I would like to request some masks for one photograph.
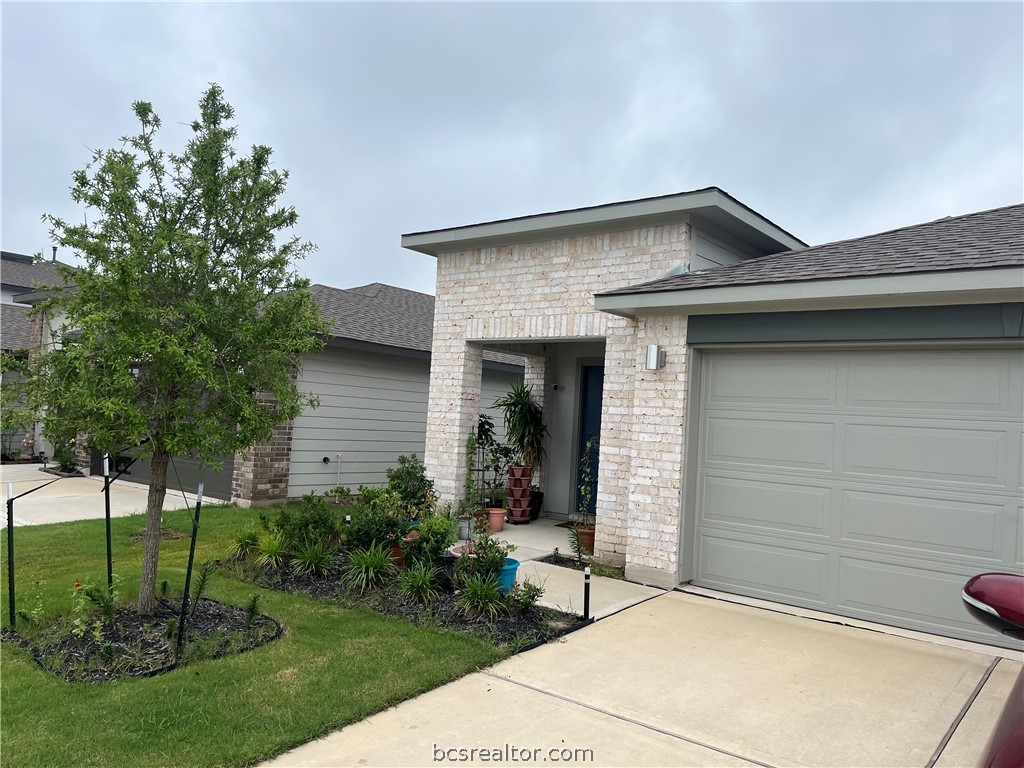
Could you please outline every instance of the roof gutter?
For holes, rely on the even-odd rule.
[[[680,314],[693,315],[749,313],[756,312],[870,308],[904,306],[935,306],[956,304],[1019,302],[1024,296],[1024,267],[1011,267],[924,273],[918,273],[826,280],[782,282],[625,294],[595,295],[595,309],[630,318],[646,314]]]

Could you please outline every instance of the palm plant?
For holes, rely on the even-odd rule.
[[[507,394],[495,401],[494,406],[503,410],[507,439],[525,466],[535,467],[540,464],[544,456],[544,448],[543,441],[548,429],[543,421],[543,413],[540,404],[534,399],[531,388],[520,382],[515,382]]]

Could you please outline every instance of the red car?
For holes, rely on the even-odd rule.
[[[968,611],[981,622],[1001,633],[1017,639],[1024,639],[1024,576],[1004,573],[985,573],[971,578],[963,587],[962,598]],[[1024,768],[1024,669],[1017,680],[990,738],[982,761],[979,765],[985,768]]]

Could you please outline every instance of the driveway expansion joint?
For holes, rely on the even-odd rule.
[[[496,674],[488,670],[481,670],[480,674],[499,680],[510,683],[546,696],[608,716],[616,719],[696,746],[764,768],[778,768],[771,764],[715,746],[670,730],[659,727],[604,708],[600,707],[508,677]]]

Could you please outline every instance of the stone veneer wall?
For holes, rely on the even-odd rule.
[[[625,564],[631,578],[662,584],[675,584],[681,487],[682,425],[674,409],[682,413],[685,376],[685,337],[685,319],[639,322],[595,311],[593,294],[660,277],[690,259],[690,224],[682,223],[515,245],[439,254],[425,463],[443,502],[462,498],[466,468],[464,442],[475,426],[480,404],[481,353],[483,346],[565,340],[606,339],[606,355],[597,505],[596,555],[607,562]],[[539,357],[529,358],[523,380],[546,398],[548,374],[542,346]],[[642,371],[646,343],[663,343],[669,355],[669,365],[657,372]],[[671,424],[654,424],[654,416],[670,414]],[[638,408],[645,417],[638,431],[633,414]],[[679,395],[679,402],[669,406],[669,398]],[[663,507],[674,493],[674,503]]]

